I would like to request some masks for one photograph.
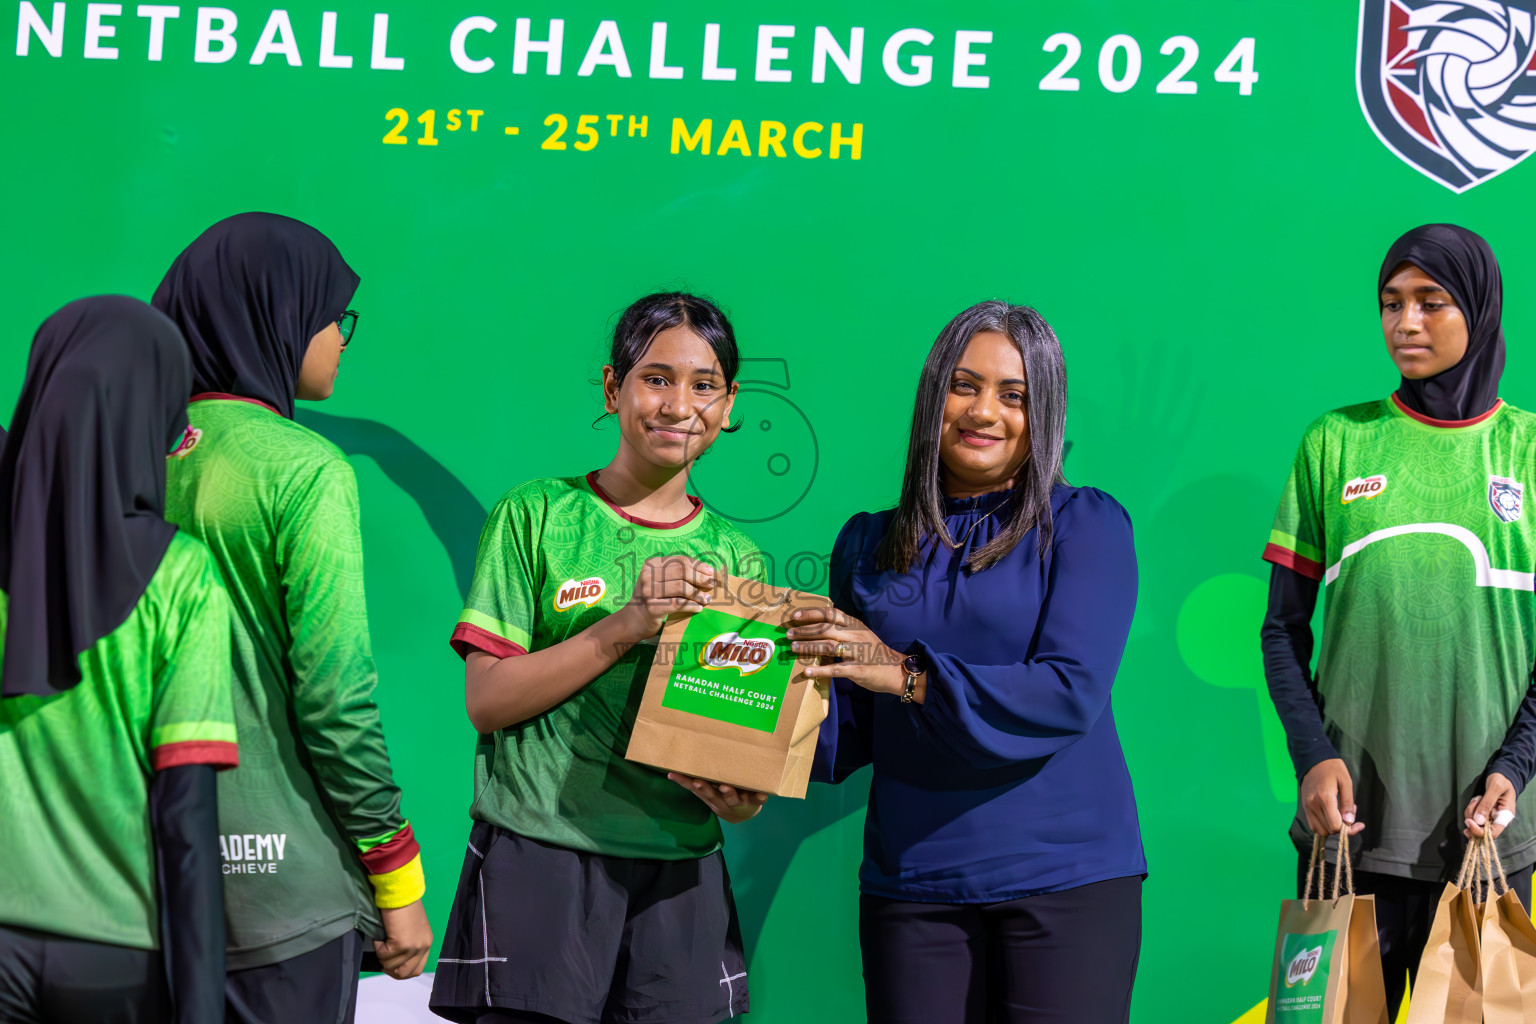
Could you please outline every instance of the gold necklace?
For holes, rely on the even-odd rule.
[[[971,537],[982,522],[991,517],[1005,502],[998,505],[981,517],[970,527],[965,536],[956,546],[961,549],[968,543]]]

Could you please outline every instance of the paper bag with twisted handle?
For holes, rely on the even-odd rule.
[[[627,759],[663,769],[780,796],[805,797],[820,725],[828,708],[826,681],[807,679],[803,670],[818,659],[793,655],[784,636],[785,621],[796,610],[831,605],[827,598],[727,575],[703,611],[670,619],[663,630],[626,753]]]
[[[1340,834],[1338,862],[1331,893],[1323,896],[1322,837],[1316,835],[1302,900],[1283,900],[1275,949],[1266,1024],[1388,1024],[1373,897],[1354,894],[1347,835]]]
[[[1481,873],[1478,844],[1469,843],[1457,881],[1447,884],[1441,895],[1412,989],[1409,1002],[1408,1024],[1484,1024],[1484,990],[1481,960],[1482,930],[1486,907],[1479,891]]]
[[[1493,839],[1474,840],[1480,847],[1486,865],[1490,891],[1482,925],[1480,959],[1483,981],[1483,1012],[1485,1024],[1525,1024],[1536,1019],[1536,928],[1517,894],[1510,889]]]

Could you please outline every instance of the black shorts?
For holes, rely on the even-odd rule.
[[[355,1018],[360,969],[365,951],[373,952],[372,942],[354,929],[313,950],[274,964],[228,972],[225,987],[227,1024],[352,1024]]]
[[[437,964],[430,1006],[436,1014],[461,1024],[473,1024],[490,1009],[538,1013],[572,1024],[714,1024],[748,1010],[747,978],[739,926],[723,856],[718,852],[702,858],[673,861],[611,857],[546,844],[476,821]]]
[[[169,1004],[161,952],[95,943],[0,924],[0,1022],[7,1024],[65,1024],[70,1021],[96,1024],[158,1024],[168,1016]]]

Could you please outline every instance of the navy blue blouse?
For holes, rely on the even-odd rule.
[[[831,553],[831,597],[837,607],[863,620],[890,648],[923,654],[929,667],[925,704],[901,704],[895,695],[872,693],[843,679],[834,680],[832,709],[821,729],[814,778],[837,783],[867,763],[874,766],[860,879],[864,893],[897,900],[958,903],[1003,901],[1146,872],[1132,784],[1114,724],[1109,698],[1134,613],[1138,570],[1129,516],[1113,498],[1098,490],[1057,485],[1052,494],[1055,533],[1049,554],[1042,562],[1035,530],[994,566],[976,573],[961,569],[966,557],[998,534],[998,516],[980,520],[1007,498],[1007,491],[947,502],[946,523],[953,538],[970,538],[953,552],[939,544],[909,574],[875,570],[876,551],[894,512],[860,513],[847,522]]]

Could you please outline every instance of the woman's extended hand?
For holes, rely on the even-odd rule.
[[[1344,761],[1336,757],[1320,762],[1311,768],[1303,779],[1300,788],[1300,802],[1310,829],[1315,835],[1331,835],[1340,832],[1347,826],[1352,837],[1366,827],[1355,821],[1356,806],[1354,802],[1352,780]]]
[[[686,556],[673,555],[648,558],[642,563],[631,598],[620,611],[636,641],[646,640],[660,632],[667,618],[674,613],[697,613],[708,603],[717,581],[715,570],[707,564]]]
[[[806,675],[813,678],[845,678],[873,692],[901,694],[905,687],[906,673],[903,667],[905,656],[884,644],[874,632],[858,619],[834,608],[806,608],[794,612],[786,634],[795,653],[840,659],[837,663],[806,668]],[[921,681],[914,691],[914,701],[921,703],[923,686]]]
[[[1472,800],[1467,807],[1464,834],[1467,838],[1482,837],[1485,833],[1496,840],[1515,816],[1517,797],[1515,787],[1509,779],[1500,773],[1490,773],[1485,779],[1483,796]]]
[[[756,815],[768,798],[768,794],[715,783],[691,777],[678,772],[668,772],[668,778],[696,795],[719,817],[733,824],[740,824]]]

